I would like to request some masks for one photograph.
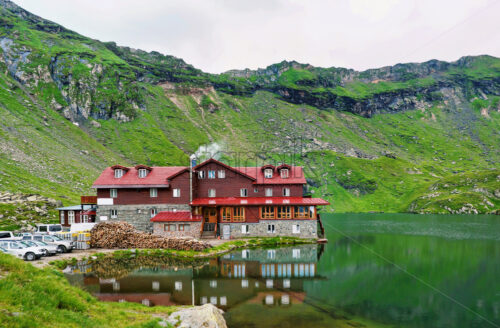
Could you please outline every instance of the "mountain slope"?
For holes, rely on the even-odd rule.
[[[259,70],[232,71],[217,75],[205,73],[177,58],[128,48],[87,38],[29,13],[7,0],[0,0],[0,139],[0,190],[40,193],[69,203],[77,200],[78,195],[88,192],[92,181],[105,166],[112,164],[184,165],[188,163],[188,155],[197,151],[202,144],[223,151],[222,158],[236,165],[257,164],[266,161],[293,161],[306,167],[310,192],[324,196],[332,202],[331,211],[385,211],[446,212],[461,211],[493,212],[499,209],[500,185],[499,155],[500,135],[500,59],[488,56],[465,57],[454,63],[431,61],[420,64],[402,64],[361,72],[340,68],[320,68],[294,62],[283,62]],[[467,177],[483,177],[473,185],[468,182]],[[442,187],[451,181],[457,188]]]

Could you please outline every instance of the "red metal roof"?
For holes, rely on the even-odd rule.
[[[292,166],[290,169],[288,178],[281,178],[280,172],[273,171],[273,178],[265,178],[263,170],[261,170],[261,167],[240,167],[234,168],[241,172],[256,179],[253,184],[306,184],[306,180],[303,171],[302,167],[298,166]]]
[[[128,168],[128,169],[121,178],[114,178],[114,171],[111,167],[107,167],[101,174],[94,183],[92,187],[95,188],[104,188],[109,187],[113,188],[128,187],[168,187],[169,185],[167,178],[186,168],[187,167],[152,167],[151,170],[145,178],[139,178],[137,168]]]
[[[152,218],[149,220],[152,222],[165,222],[180,221],[185,222],[189,221],[190,222],[194,222],[201,221],[202,217],[201,215],[191,215],[191,212],[187,211],[179,211],[175,212],[169,211],[164,211],[160,212]]]
[[[320,198],[289,197],[216,197],[212,198],[197,198],[193,200],[190,204],[195,206],[204,205],[329,205],[330,203]]]

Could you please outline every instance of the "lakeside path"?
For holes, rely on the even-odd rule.
[[[273,246],[271,245],[282,246],[297,244],[305,244],[316,243],[317,239],[307,239],[280,237],[275,237],[271,238],[241,239],[233,239],[229,241],[216,239],[206,241],[212,246],[207,252],[182,251],[168,250],[163,250],[170,252],[165,254],[166,255],[184,257],[199,258],[212,257],[229,252],[236,249],[244,247]],[[111,249],[97,248],[90,248],[92,249],[80,250],[74,250],[69,253],[64,253],[53,256],[43,257],[38,260],[29,263],[38,268],[42,268],[50,266],[50,262],[57,261],[70,261],[74,258],[77,260],[90,257],[96,254],[105,254],[110,255],[115,252],[120,251],[127,251],[131,249],[125,249],[115,248]],[[154,251],[154,249],[146,249],[149,250]]]

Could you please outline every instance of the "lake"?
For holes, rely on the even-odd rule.
[[[381,214],[321,214],[329,242],[325,245],[308,245],[263,249],[241,249],[214,259],[187,263],[174,259],[143,258],[113,259],[90,264],[83,262],[64,271],[70,282],[89,291],[101,300],[141,302],[147,305],[183,305],[212,303],[226,311],[225,317],[229,327],[461,327],[500,327],[500,216]]]

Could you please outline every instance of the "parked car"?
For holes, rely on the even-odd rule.
[[[40,247],[44,252],[46,257],[47,256],[52,256],[58,253],[58,248],[56,245],[47,243],[46,242],[33,240],[32,241],[26,240],[19,241],[27,246],[36,247]]]
[[[63,228],[61,224],[37,224],[35,233],[42,234],[50,234],[50,235],[55,233],[62,232],[63,230]]]
[[[28,247],[21,243],[17,241],[8,241],[0,240],[0,247],[1,247],[7,250],[7,252],[17,257],[22,258],[28,261],[32,261],[39,258],[44,255],[44,252],[39,248],[32,247]]]
[[[0,231],[0,239],[20,240],[22,238],[16,235],[11,231]]]
[[[75,243],[71,241],[62,239],[60,237],[53,235],[30,235],[28,236],[23,236],[22,239],[24,242],[25,240],[32,241],[42,241],[56,246],[59,253],[62,253],[71,252],[75,246]]]
[[[2,247],[0,247],[0,252],[7,253],[8,253],[8,250]]]

